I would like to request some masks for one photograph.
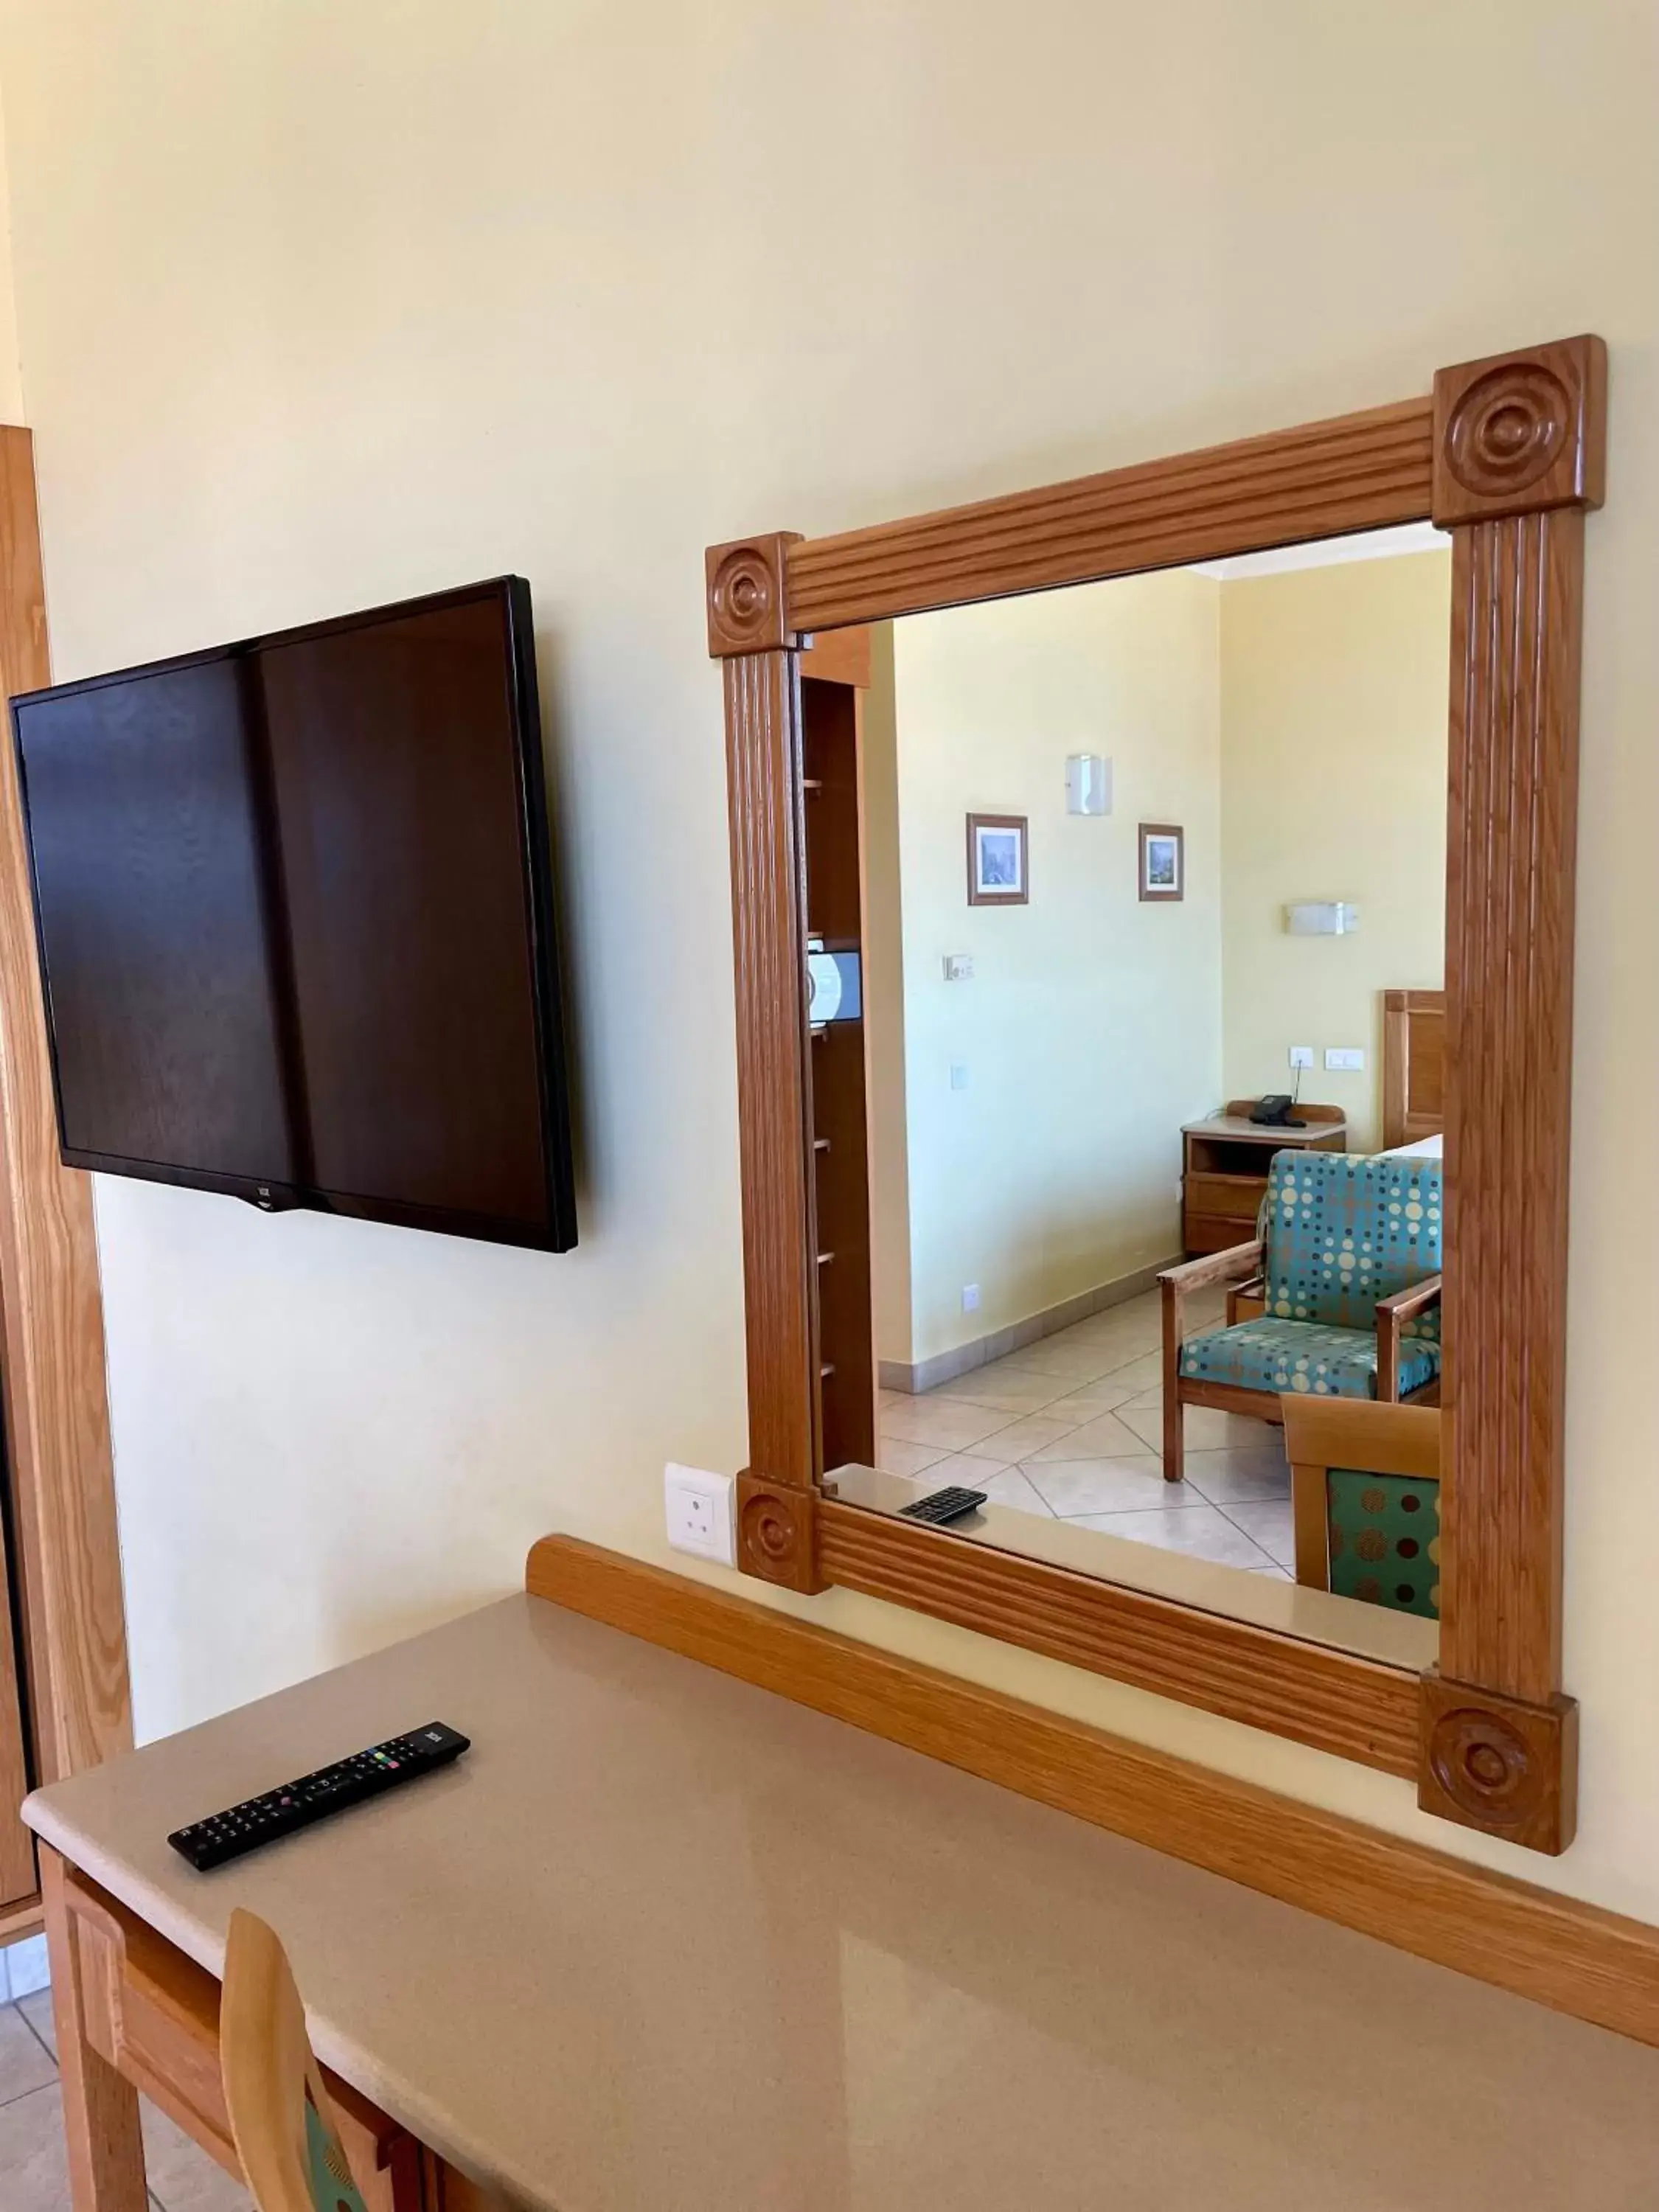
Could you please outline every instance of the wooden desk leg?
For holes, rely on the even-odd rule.
[[[73,2212],[147,2212],[146,2180],[137,2092],[86,2039],[87,2012],[76,1932],[66,1905],[63,1860],[44,1844],[40,1850]]]

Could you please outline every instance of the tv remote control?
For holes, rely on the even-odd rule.
[[[200,1871],[209,1870],[365,1799],[388,1791],[452,1761],[471,1747],[469,1739],[445,1724],[435,1722],[372,1747],[190,1825],[169,1835],[167,1842]]]
[[[987,1502],[987,1493],[961,1486],[946,1486],[900,1509],[902,1516],[937,1526],[945,1525],[978,1509]]]

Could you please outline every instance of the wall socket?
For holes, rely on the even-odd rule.
[[[1312,1046],[1293,1044],[1289,1048],[1288,1064],[1293,1069],[1310,1069],[1314,1066],[1315,1054]]]
[[[1358,1072],[1364,1070],[1365,1063],[1365,1055],[1363,1049],[1330,1048],[1325,1051],[1324,1061],[1326,1071]]]
[[[981,1300],[980,1286],[976,1284],[963,1285],[962,1291],[962,1309],[963,1312],[972,1312],[979,1310]]]
[[[670,1462],[664,1470],[665,1507],[667,1539],[672,1548],[735,1567],[735,1478]]]

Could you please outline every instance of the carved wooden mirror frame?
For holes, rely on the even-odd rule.
[[[784,532],[712,547],[705,572],[710,653],[723,662],[730,783],[750,1460],[739,1481],[739,1555],[745,1572],[804,1593],[840,1585],[888,1599],[1415,1781],[1425,1808],[1534,1849],[1559,1853],[1574,1832],[1577,1707],[1560,1690],[1564,1344],[1578,699],[1584,514],[1603,498],[1605,349],[1587,336],[1440,370],[1431,397],[817,541]],[[806,925],[800,656],[814,634],[967,603],[1430,519],[1451,534],[1453,558],[1446,967],[1447,1360],[1440,1664],[1421,1674],[899,1521],[823,1493]]]

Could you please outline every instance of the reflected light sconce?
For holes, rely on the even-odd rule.
[[[1358,914],[1355,906],[1342,902],[1309,902],[1287,905],[1285,909],[1285,925],[1287,933],[1302,936],[1351,934],[1358,929]]]
[[[1092,754],[1078,754],[1066,758],[1066,808],[1068,814],[1079,816],[1103,816],[1110,813],[1112,804],[1112,771],[1110,759]]]

